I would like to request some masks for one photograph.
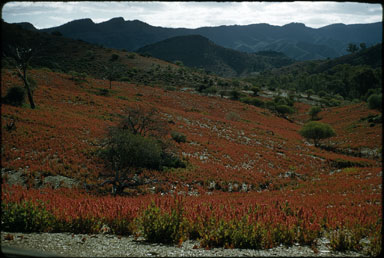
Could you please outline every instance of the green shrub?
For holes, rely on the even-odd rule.
[[[367,99],[368,105],[368,107],[371,109],[376,109],[380,111],[382,110],[382,94],[373,94]]]
[[[118,99],[124,100],[128,100],[130,99],[124,96],[117,96]]]
[[[185,168],[186,166],[186,165],[180,158],[173,154],[165,151],[164,150],[161,154],[161,169],[168,168]]]
[[[47,211],[43,205],[44,204],[35,204],[29,201],[24,201],[20,203],[6,203],[2,202],[1,206],[2,208],[2,214],[1,221],[2,225],[2,230],[12,232],[48,232],[52,231],[55,221],[54,215]]]
[[[205,88],[202,92],[205,94],[211,94],[213,95],[217,93],[217,88],[213,86],[212,86],[208,88]]]
[[[245,98],[241,98],[240,101],[247,104],[251,104],[252,98],[250,97],[243,97]]]
[[[258,96],[260,91],[260,87],[256,86],[255,86],[251,88],[251,91],[253,91],[253,96]]]
[[[176,88],[172,86],[167,86],[165,89],[165,90],[170,91],[176,91]]]
[[[107,221],[107,223],[110,228],[112,233],[118,235],[131,235],[134,233],[135,229],[134,223],[133,220],[130,220],[122,218],[117,218],[110,221]]]
[[[151,138],[146,138],[137,134],[133,134],[126,130],[116,129],[111,131],[108,140],[108,146],[100,151],[100,156],[115,165],[115,169],[123,170],[129,168],[137,168],[160,169],[161,163],[162,163],[161,156],[162,149],[156,140]]]
[[[341,103],[341,101],[334,98],[330,99],[330,100],[326,102],[326,105],[330,107],[335,107],[340,105]]]
[[[230,94],[230,98],[233,100],[238,100],[240,98],[241,94],[238,90],[233,90],[228,94]]]
[[[294,113],[294,109],[291,107],[287,105],[276,105],[275,108],[279,115],[284,116],[287,114],[292,114]]]
[[[79,217],[73,218],[69,221],[59,221],[57,226],[60,232],[70,232],[78,234],[94,234],[99,233],[101,229],[103,224],[101,219],[95,217],[87,216],[85,217]]]
[[[153,202],[147,208],[140,219],[140,223],[143,233],[145,239],[150,242],[163,243],[169,244],[172,243],[178,243],[183,240],[187,238],[187,225],[186,221],[183,216],[183,209],[182,204],[176,201],[176,205],[172,209],[170,214],[163,211]]]
[[[241,119],[239,115],[237,113],[230,111],[232,112],[228,112],[225,116],[226,119],[232,121],[239,121]]]
[[[370,243],[368,247],[367,253],[368,255],[378,257],[381,252],[382,246],[382,234],[381,229],[379,229],[374,232],[374,233],[370,238]]]
[[[336,230],[330,234],[330,246],[332,250],[337,251],[357,251],[361,250],[361,245],[359,244],[360,240],[358,236],[358,234],[354,234],[351,232],[347,230]]]
[[[69,73],[71,76],[71,80],[75,81],[77,83],[85,82],[86,80],[87,74],[83,72],[80,73],[75,71],[70,71]]]
[[[318,96],[322,98],[323,96],[324,98],[327,94],[328,93],[323,90],[322,90],[318,92]]]
[[[99,92],[98,90],[97,95],[102,96],[109,96],[110,94],[109,90],[107,89],[99,89]]]
[[[227,246],[232,244],[232,235],[234,227],[231,223],[227,222],[222,219],[212,217],[203,223],[205,224],[201,226],[199,230],[200,232],[200,245],[203,247],[220,247]]]
[[[243,97],[245,98],[241,98],[240,101],[247,104],[253,105],[259,107],[264,107],[264,102],[256,98],[250,97]]]
[[[228,95],[228,92],[224,90],[220,90],[222,91],[219,91],[219,95],[220,95],[222,99],[223,97]]]
[[[273,101],[266,101],[264,105],[265,105],[265,107],[271,111],[275,111],[276,105],[277,104]]]
[[[331,165],[339,169],[351,167],[366,167],[370,165],[365,162],[361,161],[354,161],[346,160],[338,158],[336,159],[331,161]]]
[[[256,98],[254,98],[251,100],[251,104],[258,107],[264,107],[265,105],[264,101],[260,100]]]
[[[319,120],[318,113],[320,113],[322,109],[320,109],[322,108],[318,106],[314,106],[312,107],[311,107],[309,111],[309,115],[311,116],[311,120]]]
[[[235,226],[234,229],[231,233],[231,240],[233,247],[238,248],[242,248],[263,249],[264,247],[265,229],[263,230],[261,226],[257,224],[253,225],[249,225],[245,216],[239,222],[235,222]]]
[[[7,91],[7,93],[3,100],[5,102],[3,103],[9,104],[15,106],[22,106],[25,100],[26,93],[24,88],[19,86],[12,86],[14,87],[10,87]]]
[[[119,55],[118,55],[114,53],[114,54],[111,55],[110,60],[111,61],[116,61],[119,57]]]
[[[182,143],[186,142],[186,135],[182,133],[176,132],[171,132],[171,135],[172,139],[178,143],[184,142]]]
[[[118,79],[121,81],[128,81],[133,80],[131,78],[124,76]]]

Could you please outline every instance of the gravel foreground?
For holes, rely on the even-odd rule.
[[[214,248],[207,250],[199,247],[199,242],[190,240],[184,242],[180,247],[172,245],[168,245],[146,242],[142,239],[135,240],[133,237],[99,234],[90,235],[86,234],[58,233],[15,233],[1,232],[1,245],[2,253],[9,257],[33,256],[38,257],[50,257],[54,256],[71,257],[283,257],[296,257],[300,256],[305,257],[368,257],[360,253],[352,252],[333,252],[327,246],[328,241],[324,238],[318,240],[317,250],[315,251],[307,246],[300,246],[296,245],[289,247],[281,246],[266,250],[240,249],[234,249]]]

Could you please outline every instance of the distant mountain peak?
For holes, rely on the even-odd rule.
[[[79,19],[68,22],[67,24],[75,24],[79,23],[86,24],[95,24],[92,19],[88,18],[82,18],[84,19]]]
[[[28,22],[23,22],[19,23],[13,23],[17,25],[18,25],[24,29],[32,31],[36,31],[39,30],[35,27],[34,26],[34,25]]]
[[[117,17],[113,18],[107,21],[103,22],[104,23],[111,23],[118,24],[125,23],[125,21],[123,17]]]
[[[302,23],[294,22],[287,24],[281,27],[294,27],[301,28],[306,27],[306,25]]]

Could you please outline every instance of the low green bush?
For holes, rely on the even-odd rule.
[[[382,94],[372,94],[367,100],[368,103],[368,107],[371,109],[376,109],[380,111],[381,111],[382,107]]]
[[[361,161],[354,161],[346,160],[339,158],[336,159],[331,161],[331,165],[339,169],[351,167],[366,167],[370,165],[365,162]]]
[[[99,89],[99,90],[96,94],[96,95],[103,96],[109,96],[110,95],[110,91],[107,89]]]
[[[240,115],[232,111],[231,111],[227,113],[226,113],[225,117],[227,120],[234,121],[240,121],[241,117],[239,116]]]
[[[317,106],[312,106],[314,107],[311,107],[309,111],[309,115],[311,116],[311,120],[320,120],[320,117],[319,119],[318,114],[322,111],[321,107]]]
[[[175,132],[171,132],[171,135],[172,139],[178,143],[182,143],[181,142],[185,143],[186,141],[186,135],[182,133],[177,132],[173,131]]]
[[[345,230],[336,230],[330,234],[330,246],[332,250],[337,251],[360,251],[361,249],[360,241],[359,237],[355,234],[352,234],[352,232]]]
[[[178,243],[183,240],[187,238],[187,233],[186,221],[183,216],[183,208],[180,203],[176,203],[170,214],[161,210],[153,201],[144,212],[140,219],[140,223],[145,239],[150,242],[163,243],[169,244],[172,243]]]
[[[8,89],[6,95],[3,99],[3,102],[14,106],[22,106],[25,101],[26,92],[24,88],[20,86],[13,86]]]
[[[172,86],[168,86],[164,89],[167,91],[176,91],[176,88]]]
[[[52,231],[55,223],[55,219],[53,215],[45,209],[44,204],[35,204],[29,201],[24,201],[20,203],[1,203],[2,210],[2,214],[1,221],[2,225],[2,230],[12,232],[48,232]]]

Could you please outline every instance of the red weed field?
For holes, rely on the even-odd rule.
[[[108,97],[101,94],[102,90],[109,88],[109,82],[87,78],[85,82],[73,82],[70,75],[42,70],[32,70],[31,75],[39,85],[34,94],[37,109],[2,105],[2,167],[9,171],[22,169],[30,187],[8,186],[7,177],[3,178],[2,203],[10,209],[12,204],[32,203],[32,207],[43,207],[52,220],[42,231],[98,232],[106,224],[115,234],[143,234],[150,240],[157,241],[162,238],[154,228],[164,228],[164,221],[170,221],[171,242],[183,241],[188,238],[199,238],[203,247],[219,246],[232,247],[270,248],[280,243],[289,244],[298,243],[313,245],[318,237],[329,237],[334,250],[362,250],[361,239],[370,239],[372,251],[381,243],[382,207],[382,170],[381,161],[382,123],[371,126],[364,118],[378,113],[363,103],[325,109],[319,115],[322,122],[330,124],[335,130],[336,136],[324,141],[334,149],[316,148],[297,133],[308,116],[309,105],[296,103],[297,113],[291,117],[298,118],[292,122],[277,116],[267,110],[235,101],[213,96],[202,96],[188,92],[166,91],[160,88],[113,81]],[[156,107],[172,131],[186,134],[186,142],[174,143],[179,155],[188,163],[187,167],[162,171],[144,171],[143,176],[161,183],[142,186],[129,197],[100,196],[74,189],[33,188],[34,182],[48,176],[58,175],[74,178],[80,184],[99,185],[104,180],[101,176],[111,173],[97,154],[109,127],[117,124],[127,106]],[[2,97],[10,86],[23,84],[8,70],[2,70]],[[12,120],[17,129],[6,130]],[[110,186],[106,185],[99,188],[110,192]]]

